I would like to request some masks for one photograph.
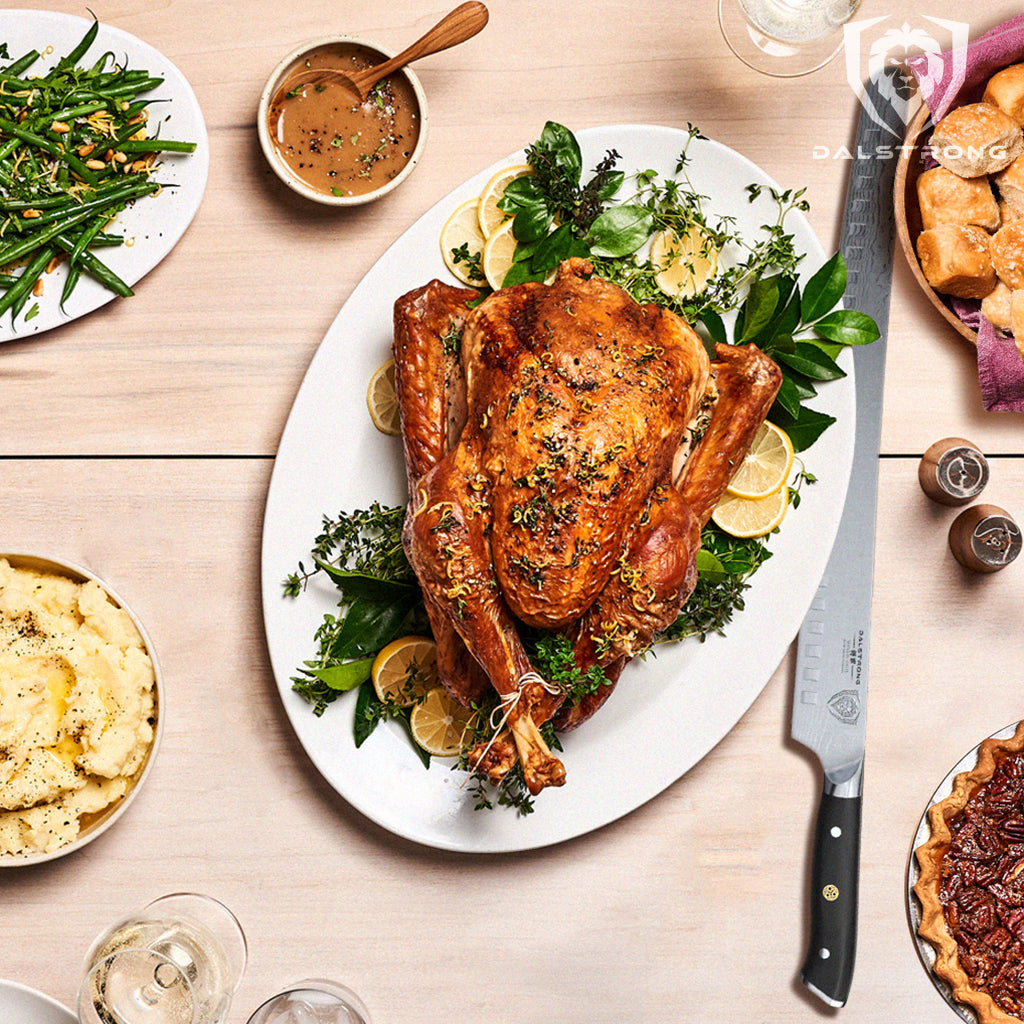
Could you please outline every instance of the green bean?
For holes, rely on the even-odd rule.
[[[130,287],[108,267],[97,258],[87,251],[82,251],[77,258],[78,265],[105,286],[121,297],[131,297],[134,293]],[[75,246],[75,239],[65,234],[57,234],[53,240],[58,246],[66,252],[71,252]]]
[[[33,49],[12,63],[2,70],[4,74],[15,76],[19,75],[30,67],[40,56],[39,51]]]
[[[158,183],[147,180],[131,180],[120,183],[120,188],[113,189],[95,198],[77,205],[72,215],[83,212],[87,215],[107,210],[111,215],[116,208],[129,201],[157,191],[160,187]],[[69,215],[67,208],[59,208],[44,213],[34,218],[22,218],[23,225],[33,232],[40,228],[45,228]],[[9,261],[10,257],[4,257],[4,251],[0,248],[0,266]]]
[[[0,266],[4,266],[24,257],[35,250],[40,246],[50,242],[56,236],[81,223],[96,213],[105,202],[101,200],[85,204],[73,213],[67,214],[63,211],[36,219],[35,226],[41,221],[46,221],[41,230],[35,231],[29,236],[10,243],[0,249]],[[159,186],[155,183],[146,183],[152,186],[150,191],[155,191]],[[132,198],[146,194],[146,192],[136,192]]]
[[[99,21],[95,19],[94,20],[79,43],[64,57],[59,61],[58,66],[60,68],[75,66],[88,50],[94,41],[97,35],[99,27]]]
[[[148,138],[139,140],[129,139],[122,142],[118,147],[120,151],[127,154],[136,153],[164,152],[193,153],[197,145],[192,142],[185,142],[174,140],[162,140],[158,138]]]
[[[90,245],[95,237],[102,229],[104,225],[108,222],[109,218],[102,216],[97,218],[80,233],[75,241],[72,249],[69,254],[72,264],[76,263],[81,255]]]
[[[81,268],[77,265],[73,265],[68,267],[67,275],[64,284],[60,301],[61,310],[73,292],[79,281],[81,276]]]
[[[0,314],[4,313],[13,307],[23,295],[31,289],[53,257],[55,250],[49,246],[45,246],[35,256],[15,282],[0,298]]]
[[[8,134],[16,137],[59,159],[65,160],[72,169],[86,182],[92,184],[96,184],[96,175],[75,155],[66,151],[56,143],[46,138],[24,130],[18,124],[0,118],[0,129]]]
[[[106,108],[106,104],[102,100],[87,104],[81,104],[77,106],[67,107],[52,113],[48,112],[40,119],[52,123],[55,121],[70,121],[76,118],[86,116],[90,114]]]
[[[18,212],[27,209],[49,210],[79,206],[84,202],[106,197],[132,183],[121,178],[111,181],[102,182],[95,187],[91,187],[77,195],[64,193],[43,197],[32,197],[24,199],[0,199],[0,212]]]

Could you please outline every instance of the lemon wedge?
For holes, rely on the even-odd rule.
[[[513,233],[513,220],[507,220],[487,237],[483,250],[482,266],[488,285],[496,291],[501,288],[505,277],[513,262],[517,242]]]
[[[397,436],[401,433],[399,411],[396,391],[394,359],[392,359],[377,369],[371,377],[367,391],[367,405],[372,420],[377,429],[386,434]]]
[[[789,506],[789,487],[783,487],[767,497],[753,499],[740,497],[727,493],[723,496],[711,517],[713,522],[726,532],[738,538],[753,538],[766,535],[779,526],[785,517]]]
[[[718,253],[713,240],[701,226],[693,224],[681,236],[672,229],[664,229],[653,237],[651,251],[651,262],[656,271],[655,280],[662,293],[674,298],[690,298],[702,293],[717,269]]]
[[[486,238],[480,228],[477,199],[469,199],[457,207],[448,218],[441,232],[440,243],[444,262],[453,275],[465,284],[479,287],[486,283],[485,278],[479,268]],[[471,260],[456,259],[456,253],[466,251]]]
[[[510,166],[497,171],[489,180],[477,200],[477,213],[480,233],[486,238],[491,235],[509,216],[497,206],[498,202],[502,197],[508,185],[514,180],[534,173],[530,165],[525,163]]]
[[[437,650],[434,641],[426,637],[410,636],[397,639],[386,646],[378,653],[371,668],[371,679],[378,698],[400,707],[409,707],[438,685]]]
[[[425,699],[415,705],[410,714],[410,729],[415,742],[430,754],[438,756],[454,756],[460,754],[471,722],[476,712],[461,705],[442,687],[438,686],[428,692]]]
[[[794,460],[794,450],[791,440],[783,430],[767,420],[759,429],[746,456],[726,488],[728,494],[749,499],[765,498],[775,493],[787,483]]]

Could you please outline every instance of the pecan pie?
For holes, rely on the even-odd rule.
[[[930,838],[915,851],[921,872],[914,889],[923,909],[918,933],[936,948],[935,974],[949,985],[954,999],[974,1009],[980,1024],[1017,1024],[1024,1019],[1024,721],[1009,739],[989,739],[980,744],[976,768],[956,775],[951,795],[929,809]]]

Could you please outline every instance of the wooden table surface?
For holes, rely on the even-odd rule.
[[[257,146],[254,120],[259,91],[272,66],[298,42],[328,32],[350,32],[399,50],[445,11],[413,0],[221,4],[191,0],[102,0],[90,7],[102,21],[138,36],[174,60],[196,90],[209,130],[211,173],[199,215],[170,255],[137,286],[137,294],[57,330],[0,348],[0,487],[4,549],[44,551],[89,566],[129,599],[152,635],[167,681],[166,735],[149,782],[117,826],[75,856],[0,875],[0,974],[72,1004],[86,946],[114,915],[168,892],[191,888],[218,896],[235,910],[247,932],[250,960],[228,1020],[243,1024],[259,1001],[288,981],[313,974],[337,978],[361,993],[376,1024],[434,1021],[809,1021],[832,1016],[796,979],[807,941],[809,845],[819,786],[816,763],[788,738],[792,658],[764,666],[765,690],[726,738],[668,791],[615,823],[554,848],[503,856],[445,854],[398,839],[361,817],[321,779],[296,740],[278,698],[265,650],[258,582],[262,510],[280,434],[308,363],[340,306],[392,240],[460,182],[534,139],[549,118],[573,127],[642,122],[700,129],[749,157],[785,186],[807,186],[811,224],[829,252],[835,249],[858,104],[841,59],[804,79],[768,80],[737,62],[720,37],[713,0],[565,0],[561,5],[492,0],[490,25],[474,40],[416,66],[430,99],[430,141],[421,164],[400,190],[379,204],[340,213],[296,200],[275,181]],[[1024,440],[1021,416],[982,411],[973,352],[927,305],[897,253],[893,276],[879,500],[858,961],[845,1019],[866,1022],[955,1020],[922,969],[906,919],[905,882],[911,840],[931,792],[953,764],[982,737],[1021,717],[1023,564],[986,578],[963,573],[945,546],[953,511],[928,503],[917,485],[916,464],[928,444],[949,434],[970,437],[992,458],[987,499],[1024,518]],[[885,18],[865,38],[905,25],[939,33],[938,20],[963,20],[968,6],[951,0],[864,0],[858,19]],[[1016,3],[970,4],[973,36],[1018,11]],[[88,16],[83,3],[37,1],[29,6]]]

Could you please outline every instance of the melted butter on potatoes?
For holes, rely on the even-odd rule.
[[[16,568],[0,558],[0,853],[50,852],[76,839],[82,816],[97,813],[124,795],[143,762],[153,738],[154,670],[139,633],[127,612],[113,604],[101,586],[92,580],[81,584],[65,577]]]

